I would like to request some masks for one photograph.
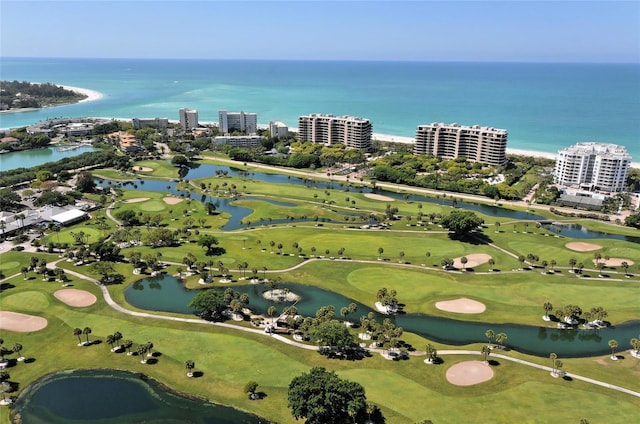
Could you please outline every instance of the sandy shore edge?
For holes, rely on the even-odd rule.
[[[65,89],[79,93],[87,96],[88,97],[78,102],[78,103],[82,103],[99,100],[105,96],[102,93],[97,91],[85,88],[65,85],[59,85]]]

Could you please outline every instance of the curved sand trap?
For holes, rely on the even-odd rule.
[[[72,289],[62,289],[53,293],[55,298],[70,306],[77,307],[82,307],[89,306],[95,303],[97,299],[96,296],[89,292],[84,290]]]
[[[166,204],[173,205],[177,204],[183,201],[184,199],[176,197],[164,197],[163,200]]]
[[[46,319],[41,317],[19,313],[6,311],[0,311],[0,329],[5,330],[19,332],[29,332],[41,330],[46,327],[48,323]]]
[[[141,166],[135,166],[134,165],[133,170],[143,172],[149,172],[153,171],[153,168]]]
[[[581,252],[585,252],[597,250],[602,248],[602,246],[594,244],[582,242],[573,242],[565,244],[565,247],[571,250]]]
[[[466,268],[472,268],[479,265],[483,264],[487,262],[491,259],[491,256],[487,254],[468,254],[470,255],[465,255],[467,259],[467,263],[463,265],[461,262],[461,257],[455,258],[453,266],[459,269]]]
[[[625,262],[630,266],[634,265],[634,261],[630,260],[631,259],[619,258],[610,258],[606,260],[602,258],[599,262],[603,262],[605,266],[610,267],[614,267],[621,266],[623,261],[624,262]],[[596,263],[596,261],[594,258],[593,262]]]
[[[387,196],[377,194],[367,193],[363,195],[365,196],[365,197],[370,199],[382,201],[395,201],[395,199]]]
[[[142,197],[140,198],[134,198],[126,200],[125,203],[138,203],[143,202],[151,199],[147,197]]]
[[[486,306],[482,303],[471,299],[465,298],[453,299],[455,300],[437,302],[435,305],[438,309],[448,312],[467,314],[475,314],[482,313],[486,310]]]
[[[455,385],[462,386],[468,386],[478,384],[490,380],[493,376],[493,371],[488,364],[481,361],[465,361],[451,366],[446,372],[446,377],[449,382]]]

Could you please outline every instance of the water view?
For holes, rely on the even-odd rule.
[[[97,151],[94,147],[82,145],[83,146],[65,146],[51,147],[40,149],[35,149],[23,151],[17,151],[8,153],[0,154],[0,171],[7,171],[19,168],[30,168],[52,162],[71,157],[77,156],[83,153]]]
[[[507,346],[522,352],[544,357],[554,352],[563,357],[576,357],[601,355],[609,352],[608,340],[614,339],[622,341],[636,337],[640,331],[640,321],[633,321],[597,330],[575,330],[508,324],[469,322],[421,314],[401,314],[390,318],[403,329],[446,344],[459,345],[480,342],[486,342],[485,331],[490,328],[497,333],[504,332],[509,336]],[[186,306],[198,291],[185,289],[183,284],[174,277],[166,275],[159,277],[145,279],[126,287],[125,294],[126,301],[137,308],[155,311],[190,314],[194,312]],[[336,311],[355,302],[358,307],[355,317],[359,317],[373,311],[380,322],[387,317],[376,312],[367,306],[334,292],[313,286],[287,282],[278,286],[282,288],[287,288],[302,297],[295,305],[300,314],[306,316],[315,316],[316,311],[322,306],[333,305]],[[265,314],[269,306],[275,305],[278,312],[282,312],[288,303],[274,303],[263,298],[261,294],[267,288],[262,284],[241,286],[233,285],[234,290],[249,294],[250,298],[249,308],[258,313]]]
[[[26,389],[18,398],[13,407],[14,416],[19,416],[22,423],[45,423],[49,424],[86,423],[94,423],[115,424],[139,422],[171,422],[209,424],[251,424],[268,423],[263,419],[231,408],[181,396],[171,392],[153,380],[141,374],[112,370],[80,370],[82,371],[62,372],[44,377]]]

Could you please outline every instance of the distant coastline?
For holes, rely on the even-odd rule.
[[[506,152],[509,155],[518,155],[556,160],[556,154],[548,152],[522,149],[512,148],[507,147]],[[75,103],[84,103],[99,100],[104,97],[103,93],[93,90],[76,86],[60,85],[61,87],[87,96],[86,98]],[[387,142],[411,144],[415,140],[411,137],[379,133],[372,133],[372,139]],[[22,112],[36,109],[21,109],[17,110],[2,111],[2,113]],[[640,169],[640,162],[632,162],[630,167]],[[104,117],[99,118],[126,121],[129,119]],[[290,131],[297,132],[297,128],[290,128]],[[201,122],[204,124],[213,124],[210,122]],[[178,122],[174,120],[169,120],[172,122]],[[259,126],[264,127],[264,125]]]
[[[97,91],[89,89],[79,87],[63,85],[58,85],[58,86],[70,91],[86,96],[87,97],[76,102],[66,103],[53,105],[49,106],[45,106],[40,108],[26,108],[12,109],[0,111],[1,114],[17,113],[35,111],[43,109],[47,109],[72,104],[82,103],[94,101],[99,100],[105,96]]]

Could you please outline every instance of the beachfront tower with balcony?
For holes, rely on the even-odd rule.
[[[308,114],[310,115],[300,116],[298,122],[298,133],[301,140],[305,142],[321,143],[326,145],[343,144],[348,148],[353,148],[367,151],[371,149],[372,125],[371,121],[368,119],[350,116],[337,116],[330,114]]]
[[[225,109],[218,112],[218,122],[220,133],[227,135],[233,133],[238,133],[248,135],[257,134],[257,113],[247,113],[242,111],[238,112],[227,112]]]
[[[558,152],[554,174],[555,184],[594,191],[623,192],[631,163],[631,157],[624,146],[609,143],[591,142],[580,142]]]
[[[506,150],[508,134],[507,130],[477,125],[467,126],[456,124],[432,123],[427,125],[419,125],[416,130],[415,145],[413,150],[414,154],[424,154],[447,160],[463,157],[470,161],[493,166],[503,166],[506,162]]]
[[[181,128],[186,131],[189,131],[195,128],[198,128],[198,111],[193,109],[180,108],[179,111],[179,116]]]

